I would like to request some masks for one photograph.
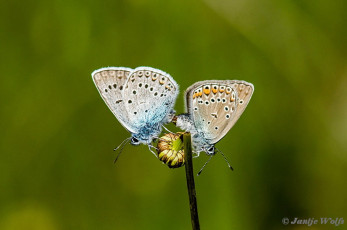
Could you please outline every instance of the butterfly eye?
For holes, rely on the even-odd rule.
[[[215,151],[214,146],[212,146],[207,149],[208,154],[214,154]]]
[[[136,137],[132,137],[131,140],[131,144],[134,145],[139,145],[140,144],[139,141]]]

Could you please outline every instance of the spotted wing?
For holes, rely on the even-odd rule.
[[[122,92],[124,89],[124,85],[132,69],[123,67],[106,67],[108,68],[103,68],[96,70],[92,73],[92,77],[95,84],[101,96],[109,108],[119,121],[128,131],[132,132],[134,131],[128,121],[128,115],[124,105],[124,101],[122,97]]]
[[[186,90],[186,102],[188,113],[189,113],[198,132],[201,133],[209,144],[214,144],[224,137],[226,134],[232,127],[242,113],[245,107],[239,107],[242,111],[238,113],[239,106],[238,105],[239,101],[238,90],[234,88],[234,85],[241,81],[219,80],[210,80],[208,81],[202,81],[194,84]],[[242,104],[245,105],[249,102],[250,97],[244,97]],[[252,90],[247,93],[243,92],[246,95],[254,91]]]
[[[125,88],[123,93],[123,97],[125,101],[125,107],[128,113],[129,120],[137,130],[144,126],[150,126],[157,127],[164,123],[169,122],[165,120],[173,109],[179,89],[177,84],[170,75],[160,70],[149,67],[138,67],[130,75],[125,84]]]
[[[245,81],[236,80],[232,80],[230,83],[234,86],[233,87],[237,92],[238,97],[236,114],[235,115],[233,119],[231,121],[231,126],[232,128],[242,114],[247,106],[251,98],[254,91],[254,85]]]

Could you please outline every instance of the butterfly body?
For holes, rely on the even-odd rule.
[[[133,69],[122,67],[110,67],[98,69],[92,73],[93,80],[101,96],[109,108],[119,121],[131,134],[131,144],[136,145],[142,144],[149,145],[154,139],[158,137],[162,130],[162,125],[170,122],[175,112],[173,109],[178,92],[178,85],[170,75],[160,70],[149,67],[139,67]]]
[[[144,117],[144,119],[139,121],[134,124],[133,124],[137,131],[136,133],[132,133],[132,140],[131,144],[135,145],[142,144],[149,145],[154,139],[158,138],[158,137],[162,130],[162,128],[161,124],[165,124],[170,122],[170,121],[169,117],[173,116],[170,114],[165,118],[167,119],[161,119],[162,117],[166,115],[167,114],[162,114],[166,111],[161,111],[155,114],[148,114],[148,117]],[[172,111],[172,114],[174,114],[174,111]]]
[[[193,151],[199,155],[200,152],[205,152],[209,155],[215,155],[215,150],[214,145],[223,138],[236,122],[245,109],[252,95],[254,88],[252,84],[244,81],[232,80],[209,80],[195,83],[187,89],[185,93],[186,105],[188,114],[183,114],[176,117],[176,125],[184,130],[191,132],[192,136]]]

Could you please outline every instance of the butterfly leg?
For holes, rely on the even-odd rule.
[[[199,157],[200,153],[201,152],[197,152],[197,154],[195,151],[195,153],[196,155],[192,157],[195,158]]]
[[[151,147],[157,149],[157,148],[149,144],[148,147],[150,152],[151,151],[153,153],[156,158],[158,158],[157,154],[151,149]]]
[[[175,134],[172,132],[163,125],[161,126],[168,132],[172,134]]]

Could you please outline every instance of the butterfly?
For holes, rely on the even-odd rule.
[[[171,121],[175,113],[173,109],[179,90],[178,85],[170,75],[158,69],[147,67],[138,67],[134,69],[123,67],[108,67],[95,70],[92,74],[92,78],[100,94],[104,101],[123,127],[131,133],[131,137],[124,140],[129,142],[133,145],[143,144],[148,145],[150,150],[152,141],[158,137],[162,130],[163,125]]]
[[[185,92],[185,100],[187,113],[176,116],[173,121],[180,128],[191,133],[192,137],[192,143],[193,151],[199,156],[200,152],[205,152],[212,157],[216,153],[215,148],[215,144],[221,140],[235,124],[247,106],[250,100],[254,90],[254,86],[250,83],[244,81],[234,80],[209,80],[197,82],[189,87]],[[227,165],[231,168],[230,164]]]

